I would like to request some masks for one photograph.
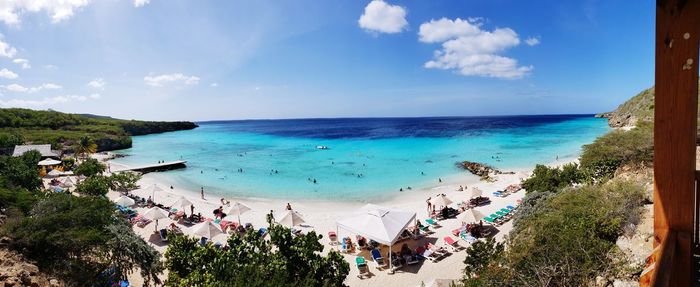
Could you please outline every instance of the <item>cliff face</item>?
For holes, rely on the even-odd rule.
[[[638,121],[644,121],[649,122],[653,121],[654,115],[654,108],[655,92],[653,87],[643,91],[625,102],[612,112],[602,113],[595,116],[600,117],[607,118],[610,126],[618,128],[631,127],[636,125]]]

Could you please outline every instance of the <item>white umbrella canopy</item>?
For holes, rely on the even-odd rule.
[[[121,196],[114,202],[118,205],[123,206],[131,206],[135,204],[135,201],[132,199],[126,196]]]
[[[432,198],[430,202],[435,206],[448,206],[448,205],[453,203],[453,201],[443,194],[441,194],[437,196],[433,198]]]
[[[409,224],[415,221],[416,213],[412,212],[388,208],[372,204],[367,204],[355,215],[336,222],[337,226],[352,232],[369,238],[383,244],[388,245],[392,244]]]
[[[63,181],[63,185],[67,186],[65,187],[70,187],[76,184],[71,179],[70,177],[65,177],[67,178]]]
[[[474,209],[471,209],[464,212],[459,215],[458,219],[460,222],[473,223],[479,222],[481,220],[485,217],[485,215],[479,211]]]
[[[142,214],[143,217],[152,220],[156,220],[164,218],[168,218],[168,213],[162,209],[158,207],[152,207]]]
[[[472,190],[472,198],[480,197],[482,194],[482,190],[476,187],[473,187]]]
[[[239,202],[233,202],[230,207],[226,213],[228,215],[236,215],[238,218],[239,225],[241,223],[240,220],[240,215],[246,212],[251,210],[251,208],[244,204]]]
[[[142,214],[143,217],[152,220],[156,220],[155,229],[156,231],[158,227],[158,220],[164,218],[168,218],[168,213],[158,207],[152,207]]]
[[[291,228],[292,227],[305,223],[305,221],[298,212],[297,212],[293,210],[287,210],[283,217],[277,221],[280,224]]]
[[[151,196],[153,201],[154,200],[156,191],[157,192],[161,192],[165,190],[159,186],[160,185],[154,184],[135,190],[131,191],[132,194],[136,194],[142,197],[146,197]]]
[[[48,177],[56,177],[62,175],[62,172],[59,171],[55,169],[52,170],[45,175]]]
[[[61,164],[63,162],[54,159],[48,158],[43,160],[42,160],[38,162],[38,165],[41,166],[49,166]]]
[[[171,206],[172,207],[178,208],[183,210],[187,208],[188,207],[193,205],[193,203],[184,197],[180,197],[179,199],[174,202]]]
[[[221,229],[219,225],[214,223],[211,221],[205,221],[195,225],[191,227],[192,234],[210,239],[217,235],[225,233]]]

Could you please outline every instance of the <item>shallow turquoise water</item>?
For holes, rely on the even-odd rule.
[[[413,119],[406,123],[402,122],[401,130],[397,134],[395,122],[384,124],[383,120],[372,120],[372,136],[360,132],[364,123],[355,121],[349,126],[333,122],[334,136],[323,136],[331,133],[326,130],[331,124],[265,121],[225,122],[200,123],[200,127],[194,130],[133,137],[133,148],[117,152],[128,155],[115,161],[131,165],[154,163],[159,160],[188,160],[187,168],[157,174],[175,185],[196,191],[203,186],[207,191],[238,197],[262,197],[267,198],[357,200],[380,199],[394,194],[402,187],[421,188],[436,185],[438,178],[465,172],[455,166],[456,161],[467,160],[488,163],[502,170],[528,168],[538,163],[551,163],[557,158],[570,158],[578,156],[582,146],[610,130],[605,119],[577,117],[540,120],[512,118],[481,118],[478,124],[468,125],[471,118],[448,119],[439,119],[439,123],[448,125],[413,128],[411,123],[421,119]],[[328,150],[316,149],[318,145],[329,146]],[[308,179],[316,179],[316,185]]]

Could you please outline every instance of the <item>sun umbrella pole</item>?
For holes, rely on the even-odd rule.
[[[393,273],[393,262],[392,258],[393,254],[393,241],[390,245],[389,255],[390,263],[390,272]]]

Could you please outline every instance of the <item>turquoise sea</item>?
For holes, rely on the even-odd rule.
[[[400,187],[423,188],[438,185],[438,178],[446,178],[464,172],[456,167],[457,161],[466,160],[487,163],[502,170],[532,168],[536,163],[553,163],[558,155],[560,159],[577,157],[583,146],[610,130],[605,119],[595,118],[591,115],[550,115],[534,116],[338,119],[258,120],[206,122],[197,123],[201,126],[192,130],[133,137],[133,148],[116,152],[127,155],[114,161],[130,165],[150,164],[162,160],[188,160],[187,168],[152,175],[162,178],[175,185],[197,191],[203,186],[207,192],[237,197],[337,200],[364,200],[385,198],[396,194]],[[322,145],[329,149],[318,149]]]

